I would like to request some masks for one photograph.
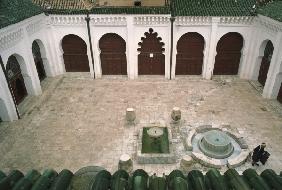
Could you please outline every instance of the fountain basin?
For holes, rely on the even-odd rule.
[[[205,133],[204,134],[202,138],[199,142],[199,147],[202,152],[206,155],[212,158],[215,158],[220,159],[229,157],[233,152],[234,150],[230,137],[223,132],[221,131],[216,130],[212,130]]]
[[[176,159],[173,150],[172,151],[171,140],[172,138],[170,129],[166,127],[161,127],[154,125],[150,124],[146,124],[146,127],[144,127],[139,130],[137,148],[137,162],[143,164],[164,164],[175,163]],[[155,134],[155,130],[158,135],[152,135],[152,131]],[[157,129],[154,128],[159,128]],[[161,130],[162,132],[159,131]],[[163,133],[162,135],[160,134]]]

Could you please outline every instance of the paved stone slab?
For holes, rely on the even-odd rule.
[[[277,172],[282,170],[282,120],[280,112],[275,111],[282,106],[274,101],[270,101],[262,98],[249,82],[235,78],[222,84],[221,79],[209,80],[204,80],[199,77],[180,77],[176,80],[168,80],[161,77],[141,77],[136,80],[129,80],[124,77],[105,78],[93,80],[88,74],[72,73],[47,80],[41,96],[31,97],[33,106],[23,116],[21,120],[13,122],[0,124],[0,168],[5,171],[18,168],[22,171],[27,171],[32,168],[40,170],[47,168],[53,168],[59,171],[66,167],[74,171],[82,167],[92,165],[99,165],[112,172],[117,170],[120,155],[127,154],[133,159],[133,169],[141,168],[153,174],[154,172],[167,174],[174,169],[179,168],[179,163],[183,156],[190,153],[185,150],[183,139],[187,138],[183,132],[201,125],[223,126],[233,132],[244,131],[239,134],[244,137],[251,150],[262,142],[267,142],[267,149],[271,155],[265,166],[254,167],[259,172],[266,168],[272,168]],[[172,164],[137,164],[136,157],[137,137],[140,123],[158,122],[166,124],[171,122],[170,114],[173,107],[179,107],[182,113],[181,118],[181,123],[171,128],[173,145],[177,157],[178,163]],[[132,124],[127,123],[125,117],[125,110],[129,107],[135,108],[137,120]],[[236,169],[241,171],[252,166],[248,160],[246,163]],[[195,163],[191,167],[205,171],[207,168]]]

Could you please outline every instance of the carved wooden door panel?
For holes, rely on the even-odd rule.
[[[176,67],[175,74],[178,75],[198,75],[202,74],[203,57],[204,43],[204,39],[200,34],[193,32],[189,33],[187,33],[182,36],[181,37],[178,41],[177,44]]]
[[[87,53],[87,46],[85,42],[79,37],[75,35],[68,35],[63,38],[62,42],[62,46],[64,53],[63,55],[66,72],[88,72],[90,71],[88,58]]]
[[[101,37],[99,41],[99,46],[101,51],[100,55],[102,72],[103,75],[126,75],[127,73],[127,66],[126,53],[125,55],[126,49],[126,43],[123,39],[123,38],[118,35],[114,33],[108,33]]]
[[[140,53],[138,56],[138,74],[141,75],[164,75],[165,73],[165,55],[163,54],[164,50],[163,45],[164,47],[164,43],[160,41],[162,40],[155,31],[154,33],[152,27],[151,29],[150,27],[149,32],[145,32],[145,37],[141,38],[142,42],[137,43],[141,47],[137,49]]]
[[[213,74],[216,75],[237,75],[240,63],[241,57],[241,50],[243,46],[243,39],[242,37],[239,33],[231,32],[222,37],[219,41],[217,45],[217,54],[215,58],[215,62]]]

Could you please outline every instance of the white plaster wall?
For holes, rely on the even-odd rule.
[[[86,43],[87,47],[87,51],[88,59],[89,63],[90,73],[92,77],[94,76],[93,72],[93,68],[91,56],[90,49],[88,34],[86,21],[85,21],[75,25],[65,23],[59,24],[53,26],[49,26],[49,31],[52,33],[48,36],[52,38],[52,45],[54,49],[53,53],[57,54],[56,64],[57,74],[61,74],[65,73],[65,67],[63,57],[62,40],[64,36],[71,34],[76,35],[82,39]],[[72,18],[72,16],[63,16],[66,18]],[[77,15],[80,17],[85,17],[85,15]]]
[[[136,61],[135,68],[135,76],[138,76],[138,56],[139,52],[136,50],[139,48],[138,43],[141,42],[141,37],[145,37],[144,33],[147,32],[149,32],[149,28],[152,28],[154,32],[157,32],[159,37],[163,38],[161,42],[164,42],[165,46],[164,44],[165,51],[163,53],[165,56],[165,78],[169,79],[170,74],[170,29],[169,25],[165,26],[150,25],[146,25],[144,26],[135,26],[135,33],[134,40],[135,44],[134,48],[136,51],[136,56],[134,56]]]
[[[123,38],[123,39],[126,43],[126,46],[128,46],[127,37],[127,30],[126,25],[122,26],[107,26],[95,25],[91,23],[90,27],[92,40],[93,53],[94,59],[95,76],[98,78],[101,78],[102,76],[102,72],[100,55],[101,51],[99,45],[99,41],[103,35],[107,34],[108,33],[114,33],[118,35]],[[130,69],[128,55],[128,50],[126,51],[127,63],[127,74],[129,74],[129,67]],[[96,16],[92,17],[90,18],[96,18],[94,17]]]
[[[0,93],[1,91],[0,98],[0,116],[3,121],[11,121],[16,120],[18,119],[16,111],[12,97],[10,93],[9,88],[4,75],[4,73],[1,68],[0,71]]]
[[[6,66],[8,59],[13,54],[17,59],[20,65],[21,69],[28,95],[40,95],[42,92],[37,72],[32,53],[32,42],[36,39],[41,41],[44,46],[46,42],[44,31],[45,22],[44,24],[45,14],[41,14],[36,16],[32,17],[13,25],[11,25],[0,30],[0,40],[1,38],[0,54],[2,58],[4,66]],[[1,103],[3,108],[1,112],[5,109],[8,115],[2,114],[4,116],[4,120],[12,121],[17,119],[16,110],[14,103],[6,82],[2,76],[1,81],[2,82],[1,89],[5,92],[1,93]],[[51,68],[52,62],[49,62],[50,51],[46,50],[46,59],[48,60],[44,62],[51,65],[45,65]],[[46,69],[49,76],[54,76],[54,73],[50,70]]]
[[[246,79],[257,80],[257,73],[260,65],[259,60],[259,49],[263,40],[271,40],[274,45],[274,51],[263,96],[269,98],[276,98],[281,83],[282,61],[282,24],[266,17],[259,15],[253,23],[222,23],[220,17],[212,17],[208,24],[196,23],[193,19],[193,24],[187,23],[183,25],[174,23],[172,66],[172,78],[175,78],[176,55],[177,51],[176,46],[179,39],[183,34],[190,32],[196,32],[204,36],[205,42],[202,78],[211,79],[213,71],[217,44],[221,37],[229,32],[237,32],[241,34],[244,40],[241,60],[238,77]],[[65,73],[65,68],[61,43],[64,36],[71,34],[77,35],[84,40],[87,45],[87,53],[89,62],[90,74],[94,75],[87,28],[85,19],[86,15],[51,15],[47,16],[42,14],[37,16],[32,17],[21,22],[7,27],[0,30],[0,37],[15,31],[20,31],[18,36],[12,38],[16,39],[6,38],[13,42],[3,41],[9,45],[5,46],[0,45],[0,54],[5,65],[9,57],[14,54],[20,59],[21,66],[23,73],[28,94],[33,95],[37,95],[41,94],[41,88],[32,54],[32,42],[37,39],[44,48],[44,66],[47,76],[55,76]],[[127,73],[129,78],[133,79],[138,77],[138,44],[145,33],[151,28],[161,37],[164,43],[165,65],[165,78],[169,78],[170,72],[170,34],[171,30],[169,21],[161,22],[154,20],[158,17],[169,19],[170,15],[90,15],[91,19],[90,25],[94,58],[94,66],[96,78],[102,77],[99,42],[100,38],[107,33],[116,33],[126,41]],[[0,84],[5,93],[1,94],[1,105],[4,102],[8,116],[4,114],[2,108],[1,115],[8,120],[15,120],[15,109],[12,103],[12,98],[2,77]],[[113,22],[111,18],[121,18],[122,22],[118,23]],[[136,18],[141,18],[141,22],[136,22]],[[97,23],[97,18],[103,18]],[[150,17],[155,17],[152,19],[146,20]]]
[[[219,24],[218,26],[216,38],[216,42],[215,47],[216,47],[221,37],[230,32],[236,32],[240,34],[243,38],[243,46],[241,50],[241,58],[238,72],[238,76],[241,77],[242,74],[243,76],[244,71],[243,69],[245,64],[247,64],[246,61],[247,60],[246,57],[248,53],[248,47],[250,42],[251,44],[250,36],[251,38],[251,33],[250,26],[248,25],[236,25],[232,24],[228,25],[227,24],[223,25]],[[214,69],[215,57],[217,53],[215,48],[214,57],[213,67]]]

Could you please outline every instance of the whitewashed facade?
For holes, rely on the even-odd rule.
[[[151,28],[161,37],[164,43],[165,67],[165,78],[169,79],[171,73],[172,79],[176,78],[175,72],[177,51],[176,46],[177,42],[182,35],[189,32],[196,32],[202,35],[205,41],[202,77],[206,79],[212,79],[215,60],[217,43],[223,35],[232,32],[240,33],[244,40],[238,75],[241,79],[257,80],[262,56],[267,40],[272,40],[274,47],[274,51],[272,57],[271,62],[262,96],[266,98],[276,98],[282,81],[282,23],[261,15],[254,17],[176,17],[173,27],[173,44],[171,44],[171,26],[170,15],[90,15],[90,26],[93,50],[95,77],[98,78],[103,77],[100,58],[99,40],[104,34],[111,33],[115,33],[122,37],[126,43],[127,75],[129,79],[134,79],[138,77],[138,44],[145,33]],[[64,36],[71,34],[79,36],[87,45],[87,53],[89,62],[90,74],[94,79],[94,74],[90,49],[87,27],[85,19],[86,15],[48,15],[40,14],[10,26],[0,29],[0,55],[5,66],[10,55],[15,55],[20,65],[27,91],[29,95],[40,95],[42,92],[33,57],[31,47],[34,40],[39,44],[45,70],[47,76],[52,77],[66,73],[63,56],[62,41]],[[17,120],[16,109],[3,72],[1,68],[0,73],[0,116],[3,121],[8,121]],[[172,69],[170,70],[170,54],[172,46]]]

